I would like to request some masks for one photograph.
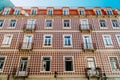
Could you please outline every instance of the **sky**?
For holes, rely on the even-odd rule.
[[[90,8],[88,7],[92,7],[92,8],[97,6],[102,7],[109,7],[116,8],[120,9],[120,0],[10,0],[14,3],[12,4],[15,4],[15,6],[32,7],[31,6],[46,7],[50,6],[57,7],[69,6],[70,7],[78,7],[82,6]]]

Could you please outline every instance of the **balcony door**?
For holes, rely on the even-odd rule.
[[[32,43],[32,35],[27,35],[24,37],[23,46],[21,46],[25,49],[31,49]]]
[[[26,71],[27,69],[28,58],[26,57],[22,57],[20,61],[19,70],[20,71]]]
[[[88,20],[81,20],[81,29],[89,29]]]
[[[27,25],[27,29],[34,29],[35,21],[36,20],[30,19],[32,20],[28,20]]]
[[[84,48],[87,49],[92,49],[93,48],[92,45],[90,36],[84,36]]]

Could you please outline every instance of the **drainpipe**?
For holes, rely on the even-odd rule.
[[[108,80],[106,78],[106,73],[105,69],[102,58],[102,53],[99,51],[101,61],[103,69],[104,74],[103,72],[102,76],[104,77],[104,80]],[[98,51],[100,48],[99,44],[100,46],[99,40],[97,34],[97,32],[95,32],[96,41],[98,42],[96,42],[98,46]],[[94,24],[93,17],[92,19],[92,24]],[[92,30],[96,31],[95,28]]]

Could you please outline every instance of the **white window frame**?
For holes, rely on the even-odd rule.
[[[5,34],[3,39],[1,47],[10,47],[13,36],[13,34]],[[8,45],[5,45],[4,43],[5,39],[7,36],[11,36],[11,38]]]
[[[51,72],[52,68],[52,56],[41,56],[41,61],[40,72],[47,72],[45,73],[49,72],[47,73]],[[50,71],[42,71],[43,66],[42,61],[44,57],[50,57]]]
[[[15,15],[20,15],[21,11],[21,9],[19,8],[15,8],[14,12],[14,16]],[[17,9],[17,14],[16,12]],[[19,14],[18,13],[19,10]]]
[[[84,15],[85,15],[85,10],[86,9],[81,8],[79,9],[79,15]],[[84,14],[83,13],[81,14],[80,12],[83,11],[84,13]]]
[[[37,8],[32,8],[31,9],[31,15],[37,15],[38,11]],[[32,11],[35,9],[36,10],[36,14],[32,14]]]
[[[1,57],[5,57],[5,58],[4,62],[3,67],[0,71],[0,73],[2,73],[4,69],[6,63],[7,57],[8,56],[0,56]]]
[[[107,20],[105,19],[98,19],[98,24],[99,22],[100,29],[108,29],[107,24]],[[100,22],[100,20],[104,20],[106,25],[105,27],[101,27]]]
[[[25,41],[26,36],[31,36],[32,38],[31,43],[33,39],[33,34],[25,34],[23,40],[24,43]]]
[[[119,20],[115,19],[110,19],[111,24],[113,29],[120,29]],[[112,23],[112,20],[116,20],[118,24],[118,27],[114,27]]]
[[[1,27],[0,28],[1,30],[3,28],[5,21],[5,19],[0,19],[1,20],[3,20],[3,23]]]
[[[9,15],[11,8],[5,8],[3,14],[4,15]],[[8,9],[9,10],[8,14],[6,14],[6,10]]]
[[[16,27],[17,23],[18,20],[16,19],[9,19],[9,25],[8,29],[12,29],[10,28],[14,29]],[[16,20],[15,26],[13,27],[10,26],[11,20]]]
[[[120,69],[118,71],[114,71],[112,70],[112,66],[110,61],[110,57],[116,57],[117,59],[117,60],[119,67],[120,68],[120,64],[118,63],[120,63],[118,59],[118,56],[108,56],[108,58],[110,66],[112,72],[120,72]]]
[[[52,46],[53,40],[52,42],[53,38],[53,35],[51,34],[44,34],[43,39],[43,47],[52,47]],[[44,45],[45,43],[45,37],[47,36],[51,36],[51,45],[50,46],[46,46]]]
[[[53,29],[53,27],[54,19],[45,19],[44,25],[44,29]],[[50,27],[46,27],[46,21],[48,20],[52,20],[52,26]]]
[[[72,40],[72,34],[64,34],[63,37],[63,47],[73,47]],[[71,44],[70,46],[66,46],[65,43],[65,38],[64,37],[66,36],[70,36],[70,40]]]
[[[97,16],[97,9],[98,10],[100,11],[100,15],[99,13],[98,16],[101,15],[102,15],[101,9],[98,9],[99,8],[95,9],[95,13]]]
[[[63,29],[71,29],[71,19],[62,19],[63,27]],[[69,27],[64,27],[64,20],[69,20]]]
[[[54,12],[53,8],[48,8],[47,11],[48,16],[49,15],[53,15],[54,13]],[[49,10],[52,10],[52,14],[49,14]]]
[[[107,11],[111,11],[112,14],[110,15],[113,15],[112,9],[111,8],[107,8],[106,7],[106,12],[108,16],[108,12]]]
[[[74,56],[63,56],[63,60],[64,66],[63,64],[64,69],[63,67],[64,70],[62,71],[67,72],[69,73],[70,72],[75,72],[74,61]],[[65,58],[68,57],[72,57],[73,70],[74,71],[66,71],[65,68]]]
[[[69,8],[63,8],[63,15],[67,16],[68,14],[69,16]],[[64,11],[67,10],[67,14],[64,14]]]
[[[113,44],[111,37],[111,35],[102,35],[104,44],[105,47],[114,47]],[[109,36],[110,40],[112,45],[107,46],[105,41],[104,36]]]
[[[19,59],[18,65],[17,68],[18,71],[20,64],[21,61],[21,58],[26,57],[28,58],[27,65],[27,69],[30,63],[30,56],[20,56]]]
[[[120,43],[118,39],[118,36],[120,36],[120,34],[116,34],[118,35],[115,35],[119,46],[120,46]]]
[[[92,44],[92,40],[91,35],[87,34],[89,35],[85,34],[87,35],[82,35],[83,39],[84,44],[85,43],[84,38],[85,36],[89,36],[90,40],[91,45]]]

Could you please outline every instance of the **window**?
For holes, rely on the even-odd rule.
[[[66,35],[64,37],[64,46],[72,46],[72,42],[71,37],[72,36]]]
[[[117,57],[109,57],[112,70],[115,71],[120,71],[119,63],[118,62]]]
[[[52,20],[46,20],[46,27],[48,28],[52,27]]]
[[[112,11],[109,9],[106,10],[108,15],[112,15]]]
[[[52,42],[52,36],[48,35],[47,35],[45,36],[44,37],[44,46],[51,46]]]
[[[36,15],[37,13],[37,9],[35,8],[33,8],[31,13],[32,15]]]
[[[8,15],[10,11],[10,8],[5,8],[3,14],[4,15]]]
[[[32,41],[33,35],[25,35],[24,38],[24,40],[22,44],[22,49],[31,49],[32,47]]]
[[[27,71],[28,58],[29,57],[21,57],[19,65],[19,71]]]
[[[101,20],[99,21],[100,23],[101,28],[102,27],[106,27],[106,23],[105,20]]]
[[[48,15],[52,15],[53,13],[53,9],[48,9]]]
[[[81,9],[80,11],[80,15],[84,15],[85,13],[84,14],[84,9]]]
[[[119,45],[120,45],[120,35],[116,35],[117,40]]]
[[[14,15],[19,15],[20,13],[20,8],[16,8],[14,12]]]
[[[100,9],[96,9],[96,15],[101,15],[101,13]]]
[[[3,69],[3,68],[5,61],[5,57],[0,57],[0,71],[4,70]]]
[[[65,57],[65,71],[73,71],[73,57]]]
[[[2,46],[10,46],[12,38],[13,35],[5,35],[2,43]]]
[[[87,63],[89,68],[94,68],[95,70],[96,65],[95,67],[95,62],[94,57],[87,57]]]
[[[112,26],[115,27],[119,27],[117,20],[112,20]]]
[[[35,20],[33,19],[29,19],[27,22],[27,29],[30,29],[31,30],[35,28]]]
[[[16,23],[16,20],[11,20],[10,23],[10,27],[15,27]]]
[[[112,46],[112,42],[111,37],[110,35],[106,35],[102,37],[104,38],[104,44],[107,46]]]
[[[66,28],[70,27],[70,20],[64,20],[64,27]]]
[[[82,19],[81,21],[80,19],[81,25],[81,29],[83,30],[86,29],[84,30],[89,29],[91,29],[89,27],[88,20],[84,19]]]
[[[0,20],[0,27],[4,26],[3,25],[4,20]]]
[[[43,57],[42,60],[42,66],[41,71],[50,71],[50,67],[51,63],[50,61],[50,57]]]
[[[69,14],[69,10],[67,9],[63,9],[63,13],[64,15],[68,15]]]

